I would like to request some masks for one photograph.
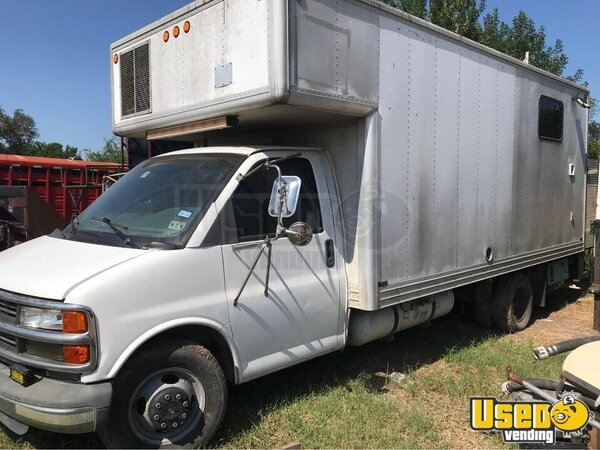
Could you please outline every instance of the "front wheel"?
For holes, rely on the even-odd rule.
[[[223,371],[218,362],[206,348],[195,344],[170,341],[147,348],[133,358],[121,372],[114,384],[113,400],[108,424],[99,434],[107,447],[120,448],[198,448],[207,444],[223,420],[227,401],[227,385]]]

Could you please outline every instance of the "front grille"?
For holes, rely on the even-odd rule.
[[[14,325],[17,323],[17,319],[18,305],[14,303],[1,299],[0,300],[0,322]],[[0,348],[13,352],[17,352],[18,347],[16,338],[14,335],[3,332],[0,331]]]
[[[16,318],[17,310],[17,305],[3,300],[0,300],[0,316],[5,316],[5,317],[14,319]]]
[[[150,76],[150,61],[149,42],[146,43],[120,55],[120,72],[121,94],[121,112],[123,117],[150,111],[151,105]]]
[[[17,344],[16,339],[14,336],[1,332],[0,333],[0,347],[7,349],[7,350],[16,351],[17,347]]]
[[[5,299],[0,299],[0,324],[2,323],[12,325],[17,325],[18,304]],[[11,353],[19,353],[19,348],[17,337],[12,334],[2,331],[0,331],[0,349],[5,350]]]

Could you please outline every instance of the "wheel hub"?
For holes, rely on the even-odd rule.
[[[169,387],[158,392],[149,400],[148,417],[150,418],[152,425],[156,431],[171,431],[185,424],[189,416],[191,401],[187,392],[179,387]]]
[[[203,417],[206,400],[205,390],[199,378],[192,372],[184,368],[175,367],[156,371],[142,380],[134,391],[129,404],[129,420],[134,434],[148,445],[154,446],[176,441],[187,434],[199,424]]]

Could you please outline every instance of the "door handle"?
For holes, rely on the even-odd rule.
[[[327,267],[331,268],[335,266],[335,260],[334,243],[332,239],[327,239],[325,242],[326,259],[326,263]]]

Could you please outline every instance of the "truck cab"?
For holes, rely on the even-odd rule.
[[[205,342],[204,350],[214,358],[213,377],[239,383],[344,347],[346,331],[345,271],[341,251],[336,244],[342,233],[334,179],[324,151],[314,148],[233,148],[221,147],[179,151],[157,157],[137,166],[64,230],[7,251],[0,256],[13,262],[0,276],[2,306],[0,356],[35,370],[35,375],[5,366],[3,370],[14,373],[0,384],[1,396],[15,408],[11,415],[22,422],[61,432],[96,431],[106,426],[114,436],[115,420],[108,426],[109,407],[138,415],[125,421],[128,427],[116,435],[137,437],[127,445],[156,444],[189,432],[208,404],[224,404],[211,397],[220,390],[208,390],[214,381],[186,361],[182,368],[153,360],[157,345],[178,342]],[[295,176],[299,185],[295,204],[279,222],[268,210],[278,177]],[[301,242],[286,238],[286,230],[296,229],[304,223],[311,236]],[[56,384],[70,391],[61,408],[55,405]],[[172,399],[168,415],[156,406],[167,394]],[[32,376],[32,386],[19,386],[13,378]],[[25,273],[19,270],[25,261],[40,261]],[[44,264],[49,253],[55,255],[51,266]],[[153,359],[138,367],[138,359]]]

